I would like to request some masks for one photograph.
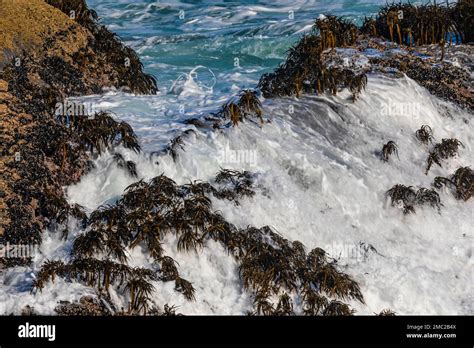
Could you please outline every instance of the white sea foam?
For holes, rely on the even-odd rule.
[[[462,119],[471,117],[436,99],[409,78],[396,80],[380,76],[370,76],[367,89],[356,103],[349,102],[349,93],[325,97],[286,98],[264,101],[264,113],[273,121],[262,128],[248,123],[223,133],[198,133],[185,141],[185,151],[180,151],[177,163],[168,156],[161,156],[152,161],[145,154],[139,155],[124,149],[118,149],[135,162],[140,176],[147,179],[163,173],[181,184],[197,179],[208,180],[220,169],[222,149],[256,151],[257,166],[247,161],[228,162],[226,167],[260,172],[259,181],[269,192],[242,201],[240,206],[213,199],[215,209],[222,211],[226,219],[240,227],[269,225],[290,240],[300,240],[310,249],[318,246],[328,251],[351,276],[360,283],[367,304],[353,304],[359,313],[368,315],[388,307],[400,314],[472,314],[472,248],[473,202],[456,201],[448,191],[441,192],[442,207],[441,214],[430,208],[419,208],[416,214],[405,216],[397,208],[389,207],[383,194],[396,183],[428,187],[435,176],[449,174],[459,166],[471,165],[474,159],[472,148],[474,137],[470,125]],[[242,289],[235,262],[217,243],[208,243],[200,253],[177,253],[175,237],[169,236],[165,241],[166,253],[179,261],[181,274],[196,287],[196,303],[188,302],[167,283],[155,282],[156,292],[153,299],[159,306],[168,303],[178,305],[180,312],[190,314],[244,314],[251,306],[251,298]],[[32,295],[27,290],[33,276],[32,272],[47,258],[66,257],[73,237],[66,244],[48,232],[32,269],[15,268],[6,272],[0,291],[0,312],[19,311],[24,304],[31,304],[49,314],[58,300],[73,299],[92,291],[78,284],[67,284],[61,280],[47,286],[42,294]],[[84,205],[90,211],[102,204],[113,202],[134,179],[113,164],[108,153],[95,160],[97,168],[83,178],[80,183],[67,188],[69,201]],[[427,151],[414,137],[414,133],[423,123],[432,126],[436,138],[457,137],[466,145],[458,158],[445,162],[444,168],[434,167],[427,177],[423,172]],[[417,115],[381,114],[381,105],[397,102],[419,103],[421,112]],[[384,163],[374,153],[386,142],[393,139],[399,146],[400,158]],[[148,130],[148,125],[134,125],[142,141],[160,147],[164,138]],[[151,266],[151,260],[138,248],[131,253],[131,265]],[[123,104],[121,117],[134,123],[134,118],[127,118],[127,106]],[[126,300],[119,294],[115,294],[118,302]],[[295,111],[289,114],[291,104]]]
[[[226,219],[240,227],[269,225],[290,240],[301,240],[308,248],[323,247],[360,285],[367,304],[353,304],[360,314],[371,314],[388,307],[400,314],[474,314],[473,295],[473,202],[456,201],[447,189],[440,192],[442,202],[441,215],[431,208],[419,208],[416,214],[404,216],[398,209],[390,207],[384,196],[385,191],[397,183],[428,187],[435,176],[446,176],[460,166],[474,166],[472,116],[442,102],[409,78],[396,80],[376,75],[370,75],[367,89],[354,104],[346,91],[337,96],[290,98],[263,101],[264,115],[272,121],[261,128],[251,123],[244,123],[233,129],[204,133],[181,121],[213,112],[242,87],[254,87],[262,73],[278,64],[269,58],[282,59],[288,46],[308,29],[317,14],[333,11],[338,13],[367,14],[386,0],[361,0],[344,7],[344,1],[294,1],[290,7],[287,1],[262,1],[260,6],[235,5],[224,22],[219,14],[229,4],[203,1],[198,5],[177,1],[148,2],[120,0],[112,2],[87,2],[99,12],[109,26],[118,30],[138,51],[147,68],[157,72],[160,93],[153,96],[135,96],[111,90],[104,95],[84,97],[80,100],[114,112],[116,117],[130,123],[138,134],[144,152],[140,154],[121,148],[116,149],[128,159],[135,161],[140,178],[150,179],[163,173],[181,184],[197,179],[210,180],[221,167],[260,172],[258,183],[268,191],[243,200],[239,206],[213,199],[214,208],[221,211]],[[243,314],[252,307],[250,295],[242,290],[236,263],[217,243],[209,242],[200,253],[177,253],[175,237],[169,235],[164,242],[166,253],[178,261],[180,273],[196,287],[196,302],[188,302],[174,290],[174,283],[156,282],[153,300],[157,305],[174,304],[184,314]],[[33,305],[38,312],[51,315],[59,300],[74,300],[94,292],[91,288],[57,279],[40,293],[29,293],[35,273],[46,259],[67,259],[75,235],[81,232],[71,224],[71,233],[66,243],[55,233],[45,230],[42,244],[32,266],[11,268],[0,275],[0,314],[19,313],[25,305]],[[84,205],[89,213],[102,204],[113,203],[135,179],[116,166],[108,152],[95,160],[96,168],[76,185],[65,188],[69,201]],[[443,168],[434,166],[427,177],[423,171],[428,150],[416,141],[413,133],[423,124],[431,125],[437,140],[455,136],[465,145],[458,158],[443,162]],[[218,80],[211,93],[200,93],[192,72],[199,64],[211,69]],[[149,155],[165,149],[170,139],[188,129],[196,131],[184,139],[185,149],[180,151],[176,162],[168,155]],[[400,160],[380,161],[376,153],[389,139],[398,143]],[[131,252],[130,265],[152,267],[152,261],[139,247]],[[112,296],[119,306],[126,306],[126,297],[112,291]],[[236,54],[245,56],[239,69],[231,65]],[[186,78],[173,93],[172,83],[182,74]],[[186,10],[186,21],[177,21],[178,9]],[[222,156],[223,153],[248,154],[253,156]],[[289,10],[294,10],[295,21],[288,20]],[[365,60],[361,58],[353,61],[363,67]]]

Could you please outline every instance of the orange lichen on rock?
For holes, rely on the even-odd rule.
[[[23,52],[40,51],[43,45],[47,39],[56,37],[63,32],[74,32],[75,36],[68,35],[63,37],[68,40],[67,45],[63,45],[62,49],[66,52],[78,47],[84,47],[87,43],[88,32],[62,12],[49,5],[42,0],[0,0],[0,69],[13,58],[17,56]]]

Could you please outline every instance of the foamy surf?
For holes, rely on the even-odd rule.
[[[270,51],[277,59],[296,37],[284,38],[275,52],[266,44],[241,45],[253,60],[249,67],[232,55],[234,43],[227,43],[224,35],[210,44],[212,52],[227,48],[226,63],[219,62],[212,69],[203,65],[217,80],[210,85],[196,78],[196,66],[190,64],[193,45],[184,49],[184,61],[168,62],[170,69],[163,74],[166,82],[161,92],[153,96],[138,96],[112,91],[105,95],[84,97],[79,100],[113,112],[117,118],[129,122],[137,133],[144,151],[141,155],[120,147],[114,150],[137,164],[138,178],[133,178],[112,160],[112,153],[105,152],[94,161],[95,168],[76,185],[65,188],[69,202],[82,204],[89,213],[101,205],[112,204],[120,197],[127,186],[141,179],[148,180],[163,173],[181,185],[196,180],[210,180],[222,167],[257,172],[257,195],[242,200],[239,206],[213,198],[213,207],[221,211],[226,220],[240,227],[269,225],[286,238],[303,242],[307,248],[322,247],[360,284],[366,304],[350,303],[361,314],[374,314],[387,307],[400,314],[472,314],[472,248],[473,202],[458,202],[447,189],[441,193],[442,211],[421,208],[413,215],[404,216],[400,210],[389,206],[385,192],[397,183],[429,188],[434,176],[447,176],[460,166],[473,164],[471,115],[450,104],[439,100],[409,78],[396,79],[372,74],[366,90],[354,104],[347,91],[335,96],[308,96],[263,101],[264,116],[271,122],[261,126],[246,122],[234,128],[215,131],[204,131],[182,122],[187,119],[212,113],[242,87],[255,86],[261,73],[274,66],[273,61],[264,58]],[[176,251],[177,238],[169,235],[164,239],[165,253],[179,262],[182,276],[192,282],[196,290],[196,302],[189,302],[176,292],[172,283],[152,282],[156,289],[152,302],[161,308],[165,304],[177,305],[182,314],[243,314],[252,309],[251,295],[243,291],[236,262],[217,243],[211,242],[198,252],[180,253]],[[57,234],[46,231],[43,243],[31,268],[14,268],[6,271],[4,285],[0,289],[0,313],[18,313],[25,305],[33,303],[39,312],[52,315],[59,300],[75,300],[94,291],[79,284],[57,280],[35,294],[29,293],[35,273],[46,259],[67,259],[75,236],[83,232],[71,223],[71,233],[65,243]],[[424,123],[432,126],[436,140],[457,137],[465,146],[459,156],[424,174],[427,149],[415,139],[414,134]],[[126,17],[115,15],[111,17],[146,24],[155,12],[169,7],[146,7],[145,11],[139,5],[127,5]],[[154,41],[135,40],[135,45],[148,63],[161,68]],[[163,152],[171,139],[190,129],[176,160]],[[387,163],[382,162],[377,153],[391,139],[399,145],[399,159],[394,157]],[[153,260],[138,248],[130,251],[130,265],[153,268]],[[289,34],[290,23],[280,25],[271,17],[268,25],[254,32]],[[183,31],[215,25],[218,29],[224,24],[211,18],[200,21],[190,21]],[[111,289],[111,297],[118,307],[126,307],[127,298]],[[244,12],[228,18],[235,22],[251,20],[254,12]],[[309,17],[293,29],[296,34],[306,31],[310,22]],[[264,13],[287,14],[268,5],[267,10],[253,9]],[[248,36],[252,31],[244,27],[239,31]],[[315,4],[311,12],[327,9]],[[178,46],[180,40],[163,42]],[[193,7],[183,4],[185,11],[193,11]],[[172,52],[177,46],[163,48]],[[207,63],[216,57],[206,56]],[[137,35],[132,28],[129,35]],[[348,52],[350,58],[356,53]]]
[[[264,101],[265,115],[272,115],[271,122],[262,127],[247,123],[226,132],[197,132],[185,140],[185,147],[174,162],[170,155],[152,156],[148,153],[138,155],[126,149],[116,149],[136,163],[140,178],[150,179],[163,173],[182,185],[193,180],[209,180],[221,167],[258,172],[258,185],[265,188],[252,198],[244,199],[239,206],[213,199],[215,209],[220,210],[228,221],[239,227],[269,225],[286,238],[303,242],[308,248],[323,247],[360,285],[367,304],[352,303],[360,314],[371,314],[387,307],[401,314],[472,314],[472,289],[468,287],[472,274],[472,202],[459,202],[448,192],[441,192],[442,212],[425,208],[405,217],[400,210],[389,207],[384,193],[396,183],[428,187],[435,175],[447,175],[459,166],[468,166],[473,160],[471,145],[474,139],[469,125],[463,121],[470,116],[438,100],[410,79],[394,79],[375,75],[370,77],[367,90],[355,104],[347,100],[347,95]],[[198,252],[180,253],[176,252],[176,237],[170,236],[165,239],[166,253],[183,265],[180,272],[196,287],[196,303],[190,303],[175,292],[170,284],[155,281],[157,306],[173,302],[183,314],[244,314],[252,308],[249,296],[241,290],[236,262],[216,243],[211,243]],[[115,165],[107,152],[94,161],[96,168],[75,185],[67,188],[68,201],[85,206],[89,212],[104,204],[110,204],[120,197],[126,187],[137,180]],[[17,312],[34,299],[26,290],[35,269],[47,258],[66,257],[74,235],[81,232],[76,229],[65,243],[53,234],[47,234],[31,270],[11,270],[5,277],[8,287],[2,286],[2,312]],[[446,164],[444,168],[434,168],[427,177],[423,171],[427,150],[414,139],[414,132],[422,124],[431,124],[437,139],[455,136],[467,145],[458,158]],[[59,280],[34,296],[35,308],[51,314],[57,299],[68,300],[77,299],[89,291],[79,284],[71,285]],[[387,163],[380,161],[375,152],[387,140],[395,140],[399,146],[400,159],[394,159]],[[131,254],[131,265],[149,267],[153,262],[136,248]],[[395,100],[404,101],[414,114],[390,114],[390,104]],[[147,132],[147,128],[135,127],[139,137],[158,146],[162,145],[155,135]],[[123,114],[117,115],[128,121],[126,108],[122,106]],[[119,294],[115,294],[118,303],[126,302]]]

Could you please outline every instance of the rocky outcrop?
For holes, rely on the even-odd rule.
[[[271,73],[265,74],[260,78],[259,87],[266,98],[286,96],[299,96],[303,93],[318,94],[330,93],[336,94],[342,89],[346,88],[352,91],[354,101],[367,84],[367,72],[385,73],[398,78],[405,74],[426,88],[433,94],[470,111],[474,110],[472,82],[472,45],[467,44],[472,36],[472,30],[466,23],[472,22],[472,17],[463,12],[472,5],[472,1],[460,1],[457,5],[447,7],[432,5],[417,7],[411,4],[399,5],[385,5],[374,18],[367,18],[360,29],[347,19],[330,15],[322,16],[315,21],[312,32],[305,36],[290,49],[286,61]],[[453,41],[462,44],[454,46],[446,42],[446,37],[451,37]],[[425,20],[421,33],[415,30],[423,26],[421,19]],[[435,15],[433,22],[426,22]]]
[[[127,124],[118,122],[105,115],[92,119],[81,113],[71,113],[65,117],[55,114],[58,105],[70,96],[100,93],[104,87],[113,87],[140,94],[157,92],[155,79],[145,73],[136,53],[125,45],[112,33],[98,23],[96,14],[87,8],[84,0],[63,1],[57,0],[0,0],[0,145],[0,243],[35,244],[41,242],[41,230],[48,225],[64,222],[70,214],[81,215],[80,207],[70,207],[64,197],[62,187],[78,181],[90,166],[88,152],[98,146],[105,146],[121,142],[139,151],[133,132]],[[98,129],[97,133],[84,134],[92,129]]]

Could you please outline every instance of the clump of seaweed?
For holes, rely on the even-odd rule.
[[[468,167],[462,167],[457,169],[450,179],[456,188],[456,197],[465,201],[469,199],[474,196],[474,171]]]
[[[122,145],[127,148],[134,150],[136,152],[140,152],[141,150],[138,140],[133,130],[129,124],[125,122],[116,122],[108,112],[100,112],[95,114],[93,118],[78,117],[73,121],[71,123],[75,131],[78,132],[81,145],[87,150],[92,152],[97,151],[99,154],[107,148],[114,146]]]
[[[242,114],[243,114],[243,118],[257,117],[263,124],[262,111],[262,105],[257,95],[257,92],[249,89],[247,89],[240,92],[239,96],[239,100],[238,104]]]
[[[266,226],[261,228],[250,227],[240,230],[228,222],[217,212],[213,212],[209,195],[235,200],[239,197],[253,194],[251,187],[253,179],[250,173],[222,169],[216,176],[215,182],[222,187],[217,188],[208,183],[194,182],[180,186],[162,174],[148,182],[141,180],[129,186],[117,204],[100,207],[89,216],[87,230],[76,238],[73,244],[72,259],[69,263],[58,261],[47,261],[38,272],[34,285],[38,289],[43,289],[46,283],[60,277],[70,281],[79,281],[96,289],[99,294],[107,294],[111,285],[128,294],[129,301],[128,314],[146,314],[153,310],[151,298],[154,289],[152,281],[175,281],[175,290],[189,300],[195,300],[195,290],[192,284],[179,275],[177,262],[163,253],[162,242],[164,236],[169,233],[175,234],[178,240],[177,247],[179,251],[186,252],[198,251],[210,239],[219,243],[240,263],[239,272],[244,288],[255,293],[255,314],[274,315],[293,315],[294,311],[290,294],[300,295],[307,300],[307,313],[313,315],[336,315],[353,313],[347,305],[329,299],[364,301],[359,285],[347,275],[338,270],[336,263],[328,259],[322,249],[316,249],[307,254],[302,244],[298,242],[290,242]],[[156,261],[159,269],[132,268],[127,265],[128,251],[140,245],[145,248]],[[328,300],[315,311],[314,296],[322,296]],[[271,297],[277,297],[278,301],[273,303]]]
[[[386,196],[391,198],[391,206],[396,206],[397,204],[401,204],[404,214],[415,213],[415,206],[420,205],[429,205],[434,208],[437,208],[439,212],[442,205],[439,196],[436,191],[425,188],[421,188],[417,191],[411,186],[408,187],[404,185],[398,184],[386,192]]]
[[[239,106],[233,101],[228,101],[222,108],[221,112],[224,118],[229,119],[231,119],[230,120],[234,126],[236,125],[243,120],[243,117],[240,110]]]
[[[64,207],[60,214],[58,218],[56,218],[56,222],[62,224],[63,227],[62,232],[62,238],[65,239],[68,237],[69,233],[68,225],[69,225],[70,218],[76,219],[78,226],[84,228],[88,225],[88,218],[84,207],[78,204],[72,204]]]
[[[329,303],[328,298],[320,294],[316,291],[311,289],[307,289],[303,294],[304,305],[303,306],[303,313],[308,316],[313,316],[322,315],[325,309]]]
[[[47,221],[45,221],[45,226],[51,229],[61,231],[62,238],[66,239],[69,232],[68,228],[70,219],[72,218],[76,219],[79,226],[86,227],[88,220],[84,207],[78,204],[69,204],[62,194],[62,191],[57,191],[46,188],[43,188],[42,194],[37,197],[39,205],[37,212],[43,216],[49,217]]]
[[[399,158],[398,153],[398,148],[397,144],[393,141],[390,141],[384,145],[381,152],[381,157],[383,161],[387,162],[392,155],[395,154],[397,155],[397,158]]]
[[[345,80],[344,80],[349,89],[352,93],[352,100],[355,101],[361,93],[366,87],[368,82],[367,77],[367,75],[362,73],[358,74],[349,69],[345,69],[344,71],[346,75]]]
[[[472,35],[472,29],[466,24],[469,20],[463,12],[473,8],[472,1],[468,0],[462,0],[460,4],[443,6],[436,3],[433,4],[429,3],[420,5],[416,5],[409,3],[395,3],[387,4],[381,8],[375,18],[366,18],[361,29],[363,33],[375,36],[381,36],[399,44],[413,45],[417,46],[431,44],[438,44],[444,41],[451,35],[455,38],[456,42],[469,42],[469,36]]]
[[[115,153],[113,157],[113,160],[117,163],[117,167],[125,169],[132,177],[138,177],[138,174],[136,168],[136,164],[132,161],[126,161],[123,156],[119,153]]]
[[[104,296],[99,296],[99,298],[95,298],[91,296],[84,296],[80,298],[79,302],[60,301],[59,305],[55,307],[54,311],[60,316],[97,316],[110,315],[112,314],[104,303]],[[107,301],[107,305],[111,305]]]
[[[435,163],[442,168],[441,160],[443,159],[445,160],[456,156],[459,152],[459,147],[465,147],[458,139],[452,138],[450,139],[442,139],[442,142],[435,145],[433,149],[428,156],[427,160],[427,164],[425,174],[429,174],[428,173],[434,163]]]
[[[397,313],[390,309],[384,309],[379,313],[375,315],[380,316],[395,316],[396,314]]]
[[[359,32],[357,26],[353,23],[341,17],[330,15],[326,15],[315,20],[312,31],[319,32],[321,39],[321,45],[323,51],[328,48],[342,47],[349,46],[355,43]]]
[[[436,177],[432,185],[439,190],[443,185],[448,185],[455,188],[455,196],[457,199],[466,201],[474,196],[474,172],[471,168],[467,167],[459,167],[449,178],[441,177]]]
[[[158,308],[154,306],[148,311],[147,315],[150,316],[183,316],[183,314],[179,313],[176,312],[178,308],[177,306],[173,305],[165,304],[162,309]]]
[[[259,87],[264,97],[267,98],[284,96],[299,95],[304,87],[303,83],[310,70],[315,76],[316,80],[313,86],[319,86],[323,89],[321,82],[326,82],[325,75],[325,71],[322,67],[321,55],[322,51],[321,37],[314,35],[305,35],[298,43],[289,49],[288,53],[287,60],[282,64],[271,74],[263,74],[259,82]]]
[[[166,176],[157,176],[148,183],[141,180],[129,186],[117,204],[101,207],[92,213],[89,219],[89,227],[87,231],[76,238],[73,244],[72,254],[75,260],[84,260],[95,265],[95,271],[101,273],[101,267],[108,267],[109,263],[104,263],[95,256],[104,257],[115,265],[125,265],[128,259],[127,248],[134,248],[139,245],[144,245],[161,266],[160,272],[156,279],[164,281],[175,281],[175,289],[190,300],[194,300],[194,289],[191,283],[179,276],[174,260],[162,254],[161,239],[166,233],[173,232],[178,236],[178,250],[185,251],[197,250],[202,244],[204,239],[213,228],[217,215],[210,210],[211,204],[209,199],[205,194],[219,191],[203,183],[196,183],[180,186]],[[147,308],[143,307],[148,301],[150,288],[138,291],[135,285],[143,283],[143,279],[132,278],[128,287],[132,294],[129,312],[145,312]],[[218,176],[218,181],[222,183],[229,181],[236,185],[234,197],[248,193],[239,179],[234,179],[234,175],[245,179],[248,175],[237,172]],[[39,280],[37,286],[41,288],[47,279],[46,275],[51,274],[51,265],[46,264],[38,276]],[[68,275],[71,270],[70,265],[53,268],[53,274]],[[110,281],[104,279],[106,290]],[[128,270],[121,278],[128,277]],[[108,274],[106,269],[101,274]],[[96,283],[86,282],[91,285]]]
[[[403,206],[403,210],[404,214],[413,213],[415,212],[413,205],[414,205],[416,197],[416,193],[412,186],[408,187],[404,185],[398,184],[386,192],[386,196],[389,196],[391,199],[391,205],[394,206],[398,203],[402,202]]]
[[[340,301],[334,300],[327,305],[328,306],[324,309],[323,314],[325,316],[348,316],[353,315],[355,311],[352,309],[346,304]]]
[[[422,125],[420,129],[416,131],[415,135],[418,140],[422,143],[426,145],[427,145],[430,143],[432,143],[433,137],[433,132],[430,126],[426,125]]]
[[[159,276],[160,280],[165,281],[170,281],[178,278],[179,277],[179,273],[177,267],[177,263],[175,260],[168,256],[161,256],[160,261],[161,267],[159,271]]]
[[[355,43],[358,35],[358,29],[354,24],[340,17],[327,16],[316,20],[312,34],[306,35],[295,45],[289,49],[286,61],[282,64],[272,73],[263,75],[259,82],[259,87],[265,98],[296,95],[298,98],[303,92],[321,94],[327,92],[337,95],[338,89],[349,88],[353,95],[354,101],[367,84],[367,75],[363,72],[328,63],[332,56],[327,54],[326,49],[331,48],[348,46]]]
[[[269,314],[275,315],[280,313],[291,314],[292,310],[289,299],[285,294],[294,293],[301,295],[304,300],[311,302],[302,304],[309,308],[313,306],[312,300],[316,296],[325,296],[348,300],[353,299],[364,302],[358,284],[347,275],[337,270],[336,264],[328,261],[322,249],[315,249],[307,255],[301,243],[289,241],[272,231],[269,227],[266,226],[260,229],[250,228],[238,232],[227,244],[227,248],[241,263],[239,270],[243,283],[244,288],[255,291],[255,314]],[[324,315],[325,311],[329,311],[329,301],[321,305],[320,311],[316,312],[306,311],[308,315]],[[269,299],[270,295],[279,295],[281,291],[280,300],[275,310]]]
[[[451,157],[455,157],[458,153],[459,146],[464,147],[464,145],[459,140],[455,139],[442,139],[442,140],[441,144],[436,144],[434,150],[442,159],[447,159]]]
[[[270,296],[269,292],[264,290],[257,290],[254,295],[253,304],[254,311],[251,311],[247,314],[252,315],[260,315],[269,316],[273,315],[275,311],[274,304],[269,300],[269,296]]]
[[[177,277],[175,280],[175,290],[183,294],[186,299],[190,301],[195,301],[195,290],[191,283],[183,278]]]
[[[176,313],[177,307],[173,305],[171,306],[165,303],[163,311],[162,316],[182,316],[182,314],[178,313]]]
[[[213,194],[218,198],[223,199],[234,201],[235,204],[238,205],[238,198],[245,197],[251,197],[255,195],[254,184],[254,179],[255,175],[247,171],[240,172],[238,171],[226,169],[221,169],[221,171],[216,175],[215,182],[219,185],[218,189],[213,190]]]
[[[128,243],[131,237],[128,231],[121,227],[115,227],[122,219],[123,211],[120,206],[102,206],[91,214],[89,219],[90,227],[88,231],[80,235],[74,240],[72,254],[77,258],[90,258],[97,254],[112,258],[122,263],[126,263],[128,258],[124,243]]]
[[[126,281],[125,289],[129,291],[130,296],[129,307],[129,313],[144,313],[146,316],[147,310],[150,308],[148,304],[151,299],[150,297],[154,290],[154,286],[150,282],[150,280],[156,280],[156,276],[151,270],[145,269],[136,269],[136,267],[133,271],[133,275]]]
[[[421,188],[417,191],[416,198],[416,203],[420,205],[429,205],[434,208],[437,208],[439,212],[441,206],[442,206],[439,195],[436,191],[425,188]]]
[[[283,293],[279,298],[276,308],[272,315],[279,316],[290,316],[295,315],[293,307],[293,303],[290,297],[287,293]]]
[[[129,293],[129,313],[146,313],[149,306],[150,295],[154,288],[150,281],[156,280],[156,274],[151,270],[137,267],[132,268],[124,264],[117,263],[107,259],[102,260],[93,258],[77,258],[66,264],[61,261],[46,261],[42,266],[34,282],[34,288],[39,290],[43,289],[46,283],[50,281],[54,282],[56,277],[66,278],[71,281],[75,280],[83,282],[89,286],[95,287],[98,293],[108,293],[111,285],[116,284]]]
[[[175,161],[176,161],[178,157],[178,151],[180,150],[184,150],[184,148],[183,135],[188,134],[185,132],[190,132],[186,130],[183,134],[178,136],[174,138],[170,141],[170,144],[166,147],[165,152],[171,156],[174,162]]]
[[[377,21],[372,17],[367,17],[365,16],[361,26],[360,28],[360,32],[368,35],[372,37],[376,37],[378,36],[377,31]]]
[[[229,119],[234,126],[245,120],[252,120],[252,118],[257,118],[263,124],[263,116],[262,105],[257,95],[257,92],[249,89],[241,91],[236,98],[232,99],[222,106],[221,110],[219,111],[219,115],[226,119]]]
[[[455,23],[457,30],[461,35],[461,42],[468,43],[474,42],[474,26],[472,13],[474,13],[474,2],[471,0],[458,0],[452,9],[451,14],[451,20]]]

